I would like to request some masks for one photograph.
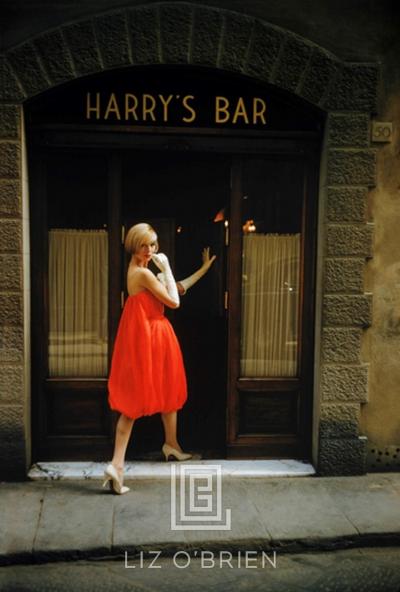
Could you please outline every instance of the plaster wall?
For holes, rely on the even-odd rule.
[[[367,333],[364,345],[364,357],[369,361],[369,392],[368,403],[362,406],[360,427],[369,438],[368,453],[368,465],[371,470],[393,468],[398,470],[400,466],[400,237],[399,233],[400,215],[400,168],[399,164],[400,144],[400,85],[391,85],[392,87],[382,103],[381,120],[393,122],[393,139],[391,143],[385,144],[379,150],[377,164],[377,185],[369,197],[369,213],[375,223],[374,256],[367,266],[366,284],[374,293],[373,322]]]

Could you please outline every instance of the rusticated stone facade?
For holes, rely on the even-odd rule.
[[[319,197],[324,217],[320,231],[323,241],[320,245],[322,266],[317,282],[321,305],[315,316],[322,321],[316,341],[321,344],[321,358],[313,395],[317,401],[315,421],[319,423],[319,442],[315,443],[315,459],[320,475],[365,473],[366,441],[359,433],[360,405],[368,400],[368,368],[361,356],[362,333],[372,320],[372,294],[365,293],[364,273],[366,260],[372,256],[373,226],[367,218],[366,197],[376,178],[376,155],[369,142],[370,119],[377,109],[378,68],[376,64],[344,62],[319,46],[288,31],[247,15],[185,2],[162,2],[102,14],[49,31],[8,50],[0,59],[0,258],[1,262],[0,307],[0,473],[25,476],[29,462],[28,429],[29,418],[28,387],[23,365],[27,363],[24,339],[24,303],[30,286],[23,286],[23,253],[30,247],[22,241],[23,216],[29,215],[22,207],[21,146],[20,112],[25,100],[64,82],[89,74],[123,66],[162,64],[201,65],[248,75],[294,93],[327,112],[327,130]]]

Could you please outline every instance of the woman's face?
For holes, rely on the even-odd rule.
[[[136,255],[144,264],[148,264],[151,259],[152,255],[156,252],[156,237],[151,237],[145,238],[141,241],[138,251],[137,250]]]

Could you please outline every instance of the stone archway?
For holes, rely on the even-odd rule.
[[[366,201],[368,189],[375,184],[375,154],[369,144],[369,120],[376,109],[378,70],[376,64],[343,62],[322,48],[288,31],[240,13],[181,2],[163,2],[140,7],[117,10],[62,26],[26,41],[0,57],[0,256],[1,260],[0,317],[0,467],[6,472],[24,476],[30,461],[29,334],[29,241],[27,229],[27,205],[23,203],[23,184],[27,181],[23,163],[22,104],[29,98],[65,82],[90,74],[130,65],[173,64],[201,65],[248,75],[299,96],[327,112],[326,140],[323,153],[321,183],[320,258],[317,306],[317,345],[321,350],[315,382],[316,404],[315,434],[319,433],[318,470],[320,474],[355,474],[365,472],[366,439],[359,436],[360,404],[367,401],[367,367],[361,360],[362,330],[371,323],[371,295],[365,293],[363,277],[366,259],[372,256],[372,226],[366,219]]]

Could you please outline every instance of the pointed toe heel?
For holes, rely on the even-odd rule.
[[[115,467],[111,463],[107,465],[104,473],[104,477],[103,488],[109,483],[110,487],[114,493],[120,494],[124,494],[131,490],[130,488],[122,484],[122,479],[120,479],[117,471]]]
[[[171,456],[176,460],[180,461],[184,461],[188,460],[192,458],[192,454],[181,452],[165,443],[162,448],[162,452],[165,458],[165,461],[168,462],[168,461]]]

